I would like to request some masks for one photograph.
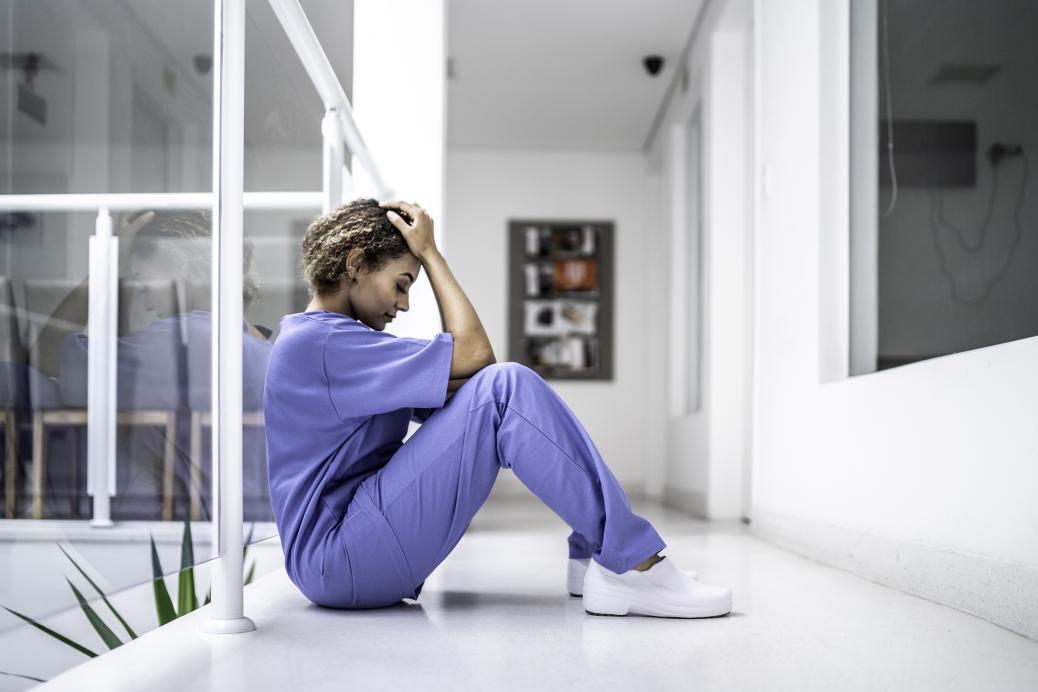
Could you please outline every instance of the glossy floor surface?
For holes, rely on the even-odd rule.
[[[702,522],[653,504],[633,503],[637,512],[651,520],[670,545],[664,552],[682,568],[699,571],[701,581],[729,585],[734,591],[734,611],[726,617],[697,620],[591,616],[565,590],[567,527],[537,500],[494,498],[482,509],[458,547],[427,581],[419,600],[372,611],[338,611],[313,606],[295,590],[282,571],[264,577],[245,591],[245,609],[259,629],[244,635],[201,635],[202,610],[56,678],[46,689],[253,690],[371,689],[779,690],[1038,690],[1038,643],[976,617],[827,567],[759,540],[744,523]]]

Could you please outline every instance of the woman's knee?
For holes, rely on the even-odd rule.
[[[478,371],[473,377],[491,378],[498,379],[502,378],[520,380],[535,378],[539,380],[541,379],[540,375],[524,364],[512,361],[505,361],[491,364]]]

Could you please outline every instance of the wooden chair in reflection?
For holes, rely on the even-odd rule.
[[[120,279],[119,300],[117,371],[117,426],[159,426],[165,433],[162,474],[162,517],[172,520],[177,412],[181,405],[182,334],[174,330],[164,331],[148,328],[158,317],[177,314],[177,291],[173,280],[140,280]],[[47,429],[52,426],[85,427],[87,422],[87,340],[84,333],[68,335],[62,349],[61,376],[55,379],[38,370],[39,354],[30,348],[29,391],[33,417],[32,518],[44,518],[44,489],[47,470]],[[26,280],[25,286],[27,312],[47,316],[78,284],[64,280]],[[73,515],[78,515],[78,450],[73,443],[70,453],[70,496]],[[149,302],[154,311],[145,309]]]
[[[4,517],[9,519],[17,517],[17,486],[20,464],[18,439],[19,435],[19,413],[25,411],[29,405],[27,366],[27,353],[21,336],[12,280],[8,277],[0,276],[0,426],[4,430],[3,483]]]

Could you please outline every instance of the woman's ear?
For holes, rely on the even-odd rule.
[[[364,251],[360,248],[353,248],[348,254],[345,262],[346,276],[351,279],[351,282],[355,282],[360,272],[363,263]]]

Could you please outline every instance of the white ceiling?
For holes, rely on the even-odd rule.
[[[640,152],[656,116],[704,0],[446,0],[448,19],[448,51],[455,75],[448,82],[448,147],[475,148]],[[246,139],[254,146],[312,146],[319,142],[320,101],[266,2],[249,3],[246,25]],[[205,0],[174,4],[163,0],[113,0],[124,5],[191,79],[204,99],[211,89],[211,75],[197,75],[190,63],[192,55],[211,52],[211,5]],[[349,96],[352,88],[353,0],[302,0],[303,6]],[[656,53],[667,59],[664,68],[654,79],[642,67],[643,56]]]
[[[318,147],[321,141],[320,128],[323,106],[302,65],[266,0],[247,3],[245,26],[246,79],[245,90],[245,137],[249,147]],[[171,2],[167,0],[118,0],[121,11],[133,17],[154,40],[152,50],[163,52],[168,60],[177,65],[182,76],[193,81],[199,96],[211,104],[212,72],[201,76],[192,65],[193,55],[212,55],[212,5],[210,0]],[[353,0],[301,0],[301,4],[348,97],[352,91]]]
[[[703,0],[448,0],[448,43],[454,76],[448,83],[448,146],[454,148],[621,151],[641,151],[665,95],[679,57],[692,31]],[[654,53],[666,57],[665,68],[653,79],[642,67],[642,57]]]

